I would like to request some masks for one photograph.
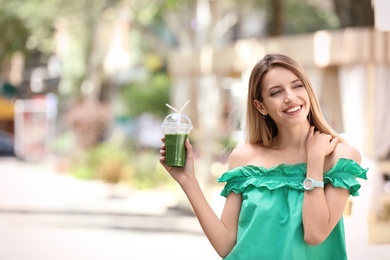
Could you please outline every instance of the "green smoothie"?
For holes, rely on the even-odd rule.
[[[185,141],[188,137],[188,134],[180,133],[177,134],[165,134],[165,143],[166,147],[165,160],[166,165],[170,166],[183,167],[185,166],[186,154]]]

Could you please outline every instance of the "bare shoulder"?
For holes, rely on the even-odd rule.
[[[256,145],[250,144],[242,144],[238,146],[237,146],[231,153],[228,160],[228,168],[231,169],[241,166],[249,164],[251,158],[254,156],[255,152],[258,148]]]
[[[337,144],[332,154],[331,153],[332,161],[335,162],[341,158],[344,158],[353,160],[359,164],[361,163],[361,155],[359,151],[354,147],[346,143],[343,143],[341,142]]]

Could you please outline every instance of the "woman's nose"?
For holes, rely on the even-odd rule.
[[[286,91],[286,95],[284,101],[286,103],[287,103],[295,101],[296,97],[296,95],[291,91]]]

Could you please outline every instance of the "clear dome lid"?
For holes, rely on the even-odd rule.
[[[162,127],[165,131],[167,133],[178,133],[183,132],[188,133],[192,128],[192,123],[189,117],[183,114],[176,113],[172,113],[167,116],[164,120]]]

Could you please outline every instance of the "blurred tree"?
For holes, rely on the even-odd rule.
[[[286,16],[285,4],[283,0],[271,0],[271,12],[270,14],[272,18],[269,23],[268,32],[269,36],[281,35],[284,33]]]
[[[374,26],[374,11],[372,7],[372,0],[333,0],[334,6],[342,28],[349,27],[367,26],[372,27]]]
[[[68,89],[74,93],[80,93],[80,88],[83,82],[87,81],[94,86],[94,90],[89,94],[89,98],[95,100],[99,99],[100,86],[104,82],[102,70],[102,57],[103,43],[100,38],[100,27],[104,25],[101,21],[107,18],[104,14],[112,8],[123,2],[122,0],[76,1],[50,0],[14,0],[12,1],[0,0],[0,5],[3,12],[26,27],[27,31],[24,48],[31,53],[41,52],[41,57],[47,61],[49,57],[57,52],[56,39],[57,26],[59,22],[66,25],[69,36],[68,51],[63,57],[62,76],[64,88]],[[0,40],[0,45],[5,46],[3,36]],[[11,29],[16,27],[18,23],[8,27]],[[2,20],[0,19],[1,27],[3,28]],[[22,30],[20,35],[24,35]]]
[[[0,30],[1,34],[0,41],[0,65],[13,55],[14,53],[19,52],[26,54],[26,45],[29,33],[28,29],[26,28],[24,23],[18,17],[8,13],[4,12],[4,10],[0,10]]]
[[[122,97],[125,101],[125,105],[127,110],[127,116],[133,117],[137,117],[147,112],[155,115],[163,119],[167,114],[168,110],[165,104],[170,102],[169,101],[170,80],[165,72],[154,72],[153,75],[131,83],[123,88]]]
[[[134,27],[141,32],[147,41],[143,41],[143,47],[152,48],[163,57],[167,55],[170,49],[175,48],[185,51],[199,49],[207,42],[217,46],[228,43],[226,34],[234,32],[228,40],[233,41],[246,36],[237,31],[240,24],[245,24],[252,14],[256,17],[266,16],[266,24],[258,24],[258,28],[265,27],[265,31],[258,29],[257,34],[253,34],[248,37],[259,37],[312,32],[319,30],[333,29],[338,28],[340,24],[331,4],[325,4],[320,1],[292,0],[249,0],[244,2],[237,0],[220,1],[204,0],[172,0],[164,1],[145,0],[134,2],[133,9],[134,16],[132,21]]]
[[[335,21],[328,12],[320,12],[321,8],[311,5],[302,0],[253,0],[244,2],[236,0],[221,1],[201,0],[168,0],[164,1],[148,0],[110,0],[88,1],[40,0],[15,0],[11,1],[0,0],[1,12],[0,25],[5,36],[0,38],[0,42],[3,52],[11,53],[15,50],[26,50],[31,53],[42,53],[41,57],[47,61],[51,55],[57,51],[55,45],[56,35],[61,26],[67,30],[69,42],[67,46],[67,53],[62,56],[62,75],[61,88],[64,93],[75,93],[80,95],[82,90],[93,89],[86,95],[91,99],[98,100],[101,96],[102,85],[109,84],[104,71],[103,64],[107,49],[107,31],[113,30],[107,24],[113,22],[125,10],[128,14],[128,20],[132,24],[130,37],[138,37],[139,43],[136,47],[145,52],[155,51],[163,60],[172,48],[178,48],[185,51],[191,49],[199,49],[206,44],[220,45],[226,43],[226,34],[233,31],[231,41],[244,37],[237,32],[237,25],[243,22],[249,14],[257,10],[257,16],[261,16],[265,11],[268,15],[268,35],[312,31],[318,28],[325,29],[335,25],[328,20]],[[264,32],[258,31],[253,37],[261,37]],[[142,53],[138,58],[143,59]]]
[[[311,1],[303,0],[252,0],[252,6],[257,9],[265,9],[267,16],[267,21],[266,32],[268,36],[276,36],[286,34],[308,33],[320,30],[325,30],[334,29],[339,27],[339,21],[331,5],[327,2],[316,0]]]
[[[340,24],[338,18],[334,12],[331,4],[324,4],[324,2],[320,1],[292,0],[288,0],[286,6],[286,13],[284,33],[291,34],[305,33],[309,33],[314,32],[320,30],[330,30],[339,28]]]

